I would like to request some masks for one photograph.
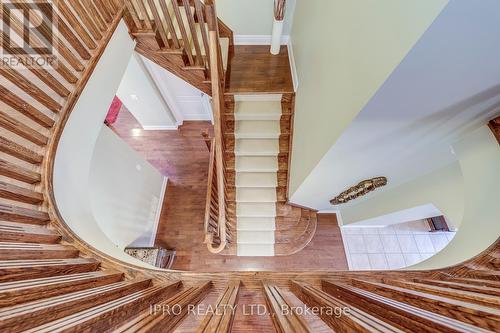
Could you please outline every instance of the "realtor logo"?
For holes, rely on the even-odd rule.
[[[5,66],[16,67],[20,65],[27,67],[37,66],[38,67],[55,66],[56,60],[54,45],[55,45],[56,17],[52,0],[3,0],[0,4],[0,30],[1,34],[0,39],[0,66]]]

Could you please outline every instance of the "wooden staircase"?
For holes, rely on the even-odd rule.
[[[210,70],[210,39],[209,35],[210,27],[215,26],[219,35],[220,55],[220,61],[223,66],[224,72],[222,76],[225,81],[229,61],[230,51],[234,43],[232,31],[219,19],[215,21],[210,13],[215,11],[213,1],[187,0],[164,0],[160,1],[148,0],[125,0],[127,10],[124,17],[132,35],[137,41],[136,51],[184,80],[205,93],[212,95],[212,86]]]
[[[500,240],[475,258],[454,267],[431,271],[339,272],[332,271],[316,272],[254,272],[196,273],[149,269],[124,263],[97,251],[72,232],[59,215],[52,190],[52,169],[58,142],[71,111],[124,12],[125,4],[119,0],[70,0],[59,3],[57,14],[61,19],[58,28],[63,37],[60,41],[60,64],[56,68],[21,70],[3,65],[0,71],[0,161],[0,332],[171,332],[177,329],[186,332],[274,331],[281,332],[370,332],[500,332]],[[315,215],[307,210],[287,205],[282,208],[287,216],[293,215],[296,219],[283,219],[277,226],[288,229],[298,221],[314,221]],[[191,307],[206,301],[220,311],[198,314],[190,312]],[[301,312],[306,304],[319,310],[311,314]],[[267,312],[262,314],[251,313],[258,306],[267,306]],[[305,232],[292,233],[285,238],[302,237]],[[18,21],[10,21],[14,31]],[[41,34],[48,28],[42,24]],[[175,307],[176,313],[166,311]]]

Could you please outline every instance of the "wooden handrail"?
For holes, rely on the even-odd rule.
[[[207,230],[205,241],[210,252],[215,253],[219,253],[225,248],[228,243],[228,239],[227,216],[226,212],[227,208],[226,201],[226,179],[223,154],[224,150],[223,131],[222,125],[223,123],[224,103],[223,99],[224,93],[223,66],[218,27],[218,22],[215,5],[212,0],[207,0],[205,3],[205,12],[206,22],[208,26],[209,62],[210,74],[212,89],[212,105],[215,137],[213,141],[211,152],[214,157],[214,173],[216,177],[218,216],[218,236],[220,243],[214,248],[214,235]],[[207,195],[207,199],[213,204],[214,198]],[[207,209],[206,214],[210,211]]]

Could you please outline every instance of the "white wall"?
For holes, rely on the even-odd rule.
[[[125,73],[116,94],[141,125],[145,129],[155,130],[170,129],[177,129],[176,122],[168,106],[163,99],[156,85],[150,76],[141,59],[140,55],[134,53],[129,62]]]
[[[404,219],[398,222],[406,222],[439,215],[427,207],[430,205],[435,207],[448,218],[455,228],[459,228],[463,218],[464,200],[464,183],[459,163],[455,163],[396,187],[376,190],[363,198],[357,199],[348,204],[339,206],[343,225],[347,225],[353,223],[376,218],[380,216],[411,209],[417,208],[415,212],[410,211],[407,215],[401,214],[397,217]]]
[[[464,137],[462,141],[454,145],[454,149],[459,159],[464,185],[464,216],[459,229],[449,245],[435,256],[413,267],[417,269],[433,269],[460,263],[482,252],[500,237],[500,210],[498,206],[500,195],[500,147],[492,133],[486,125]]]
[[[91,206],[89,186],[91,163],[95,146],[102,128],[105,117],[127,67],[129,61],[135,47],[135,43],[130,38],[127,27],[122,20],[118,26],[73,110],[65,127],[58,146],[55,161],[53,186],[57,207],[62,217],[69,227],[80,237],[92,246],[101,251],[116,258],[139,265],[149,266],[140,261],[128,256],[105,235],[98,224]]]
[[[205,99],[209,101],[209,97],[201,91],[175,75],[171,73],[155,63],[144,57],[141,57],[145,67],[151,76],[172,113],[176,119],[177,125],[181,125],[184,120],[203,121],[212,120],[212,113],[210,103],[205,104]]]
[[[167,183],[165,178],[152,166],[146,161],[111,130],[107,126],[103,126],[97,140],[91,163],[89,186],[89,191],[92,211],[97,223],[106,236],[122,249],[128,246],[144,247],[153,246],[155,238],[164,191]]]

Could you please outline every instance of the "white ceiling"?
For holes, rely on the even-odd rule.
[[[333,209],[328,200],[363,179],[385,175],[389,181],[389,188],[427,173],[452,162],[456,159],[450,147],[464,133],[484,124],[500,112],[500,0],[451,0],[437,19],[363,109],[291,198],[292,202],[322,210]]]

